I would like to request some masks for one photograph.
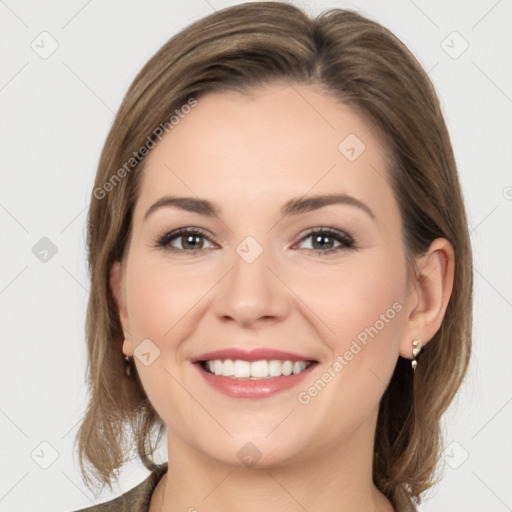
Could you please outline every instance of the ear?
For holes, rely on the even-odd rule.
[[[405,324],[399,351],[401,356],[408,359],[412,359],[412,340],[419,339],[422,346],[432,339],[441,326],[452,291],[455,265],[453,248],[450,242],[442,237],[433,241],[425,254],[416,259],[416,269],[411,288],[406,301],[406,315]]]
[[[119,261],[115,261],[110,268],[109,282],[112,293],[117,306],[119,317],[124,334],[123,351],[124,355],[132,357],[133,355],[133,342],[130,330],[129,318],[126,303],[126,298],[124,278],[125,269],[123,263]]]

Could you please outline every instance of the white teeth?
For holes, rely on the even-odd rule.
[[[251,377],[264,378],[268,377],[268,363],[265,359],[260,361],[256,361],[251,363]]]
[[[284,376],[288,376],[292,374],[299,374],[308,367],[310,363],[305,361],[299,361],[293,362],[289,360],[284,361],[278,360],[261,360],[252,362],[241,360],[229,360],[211,360],[206,362],[206,368],[214,375],[231,377],[237,379],[249,379],[253,380]]]
[[[237,378],[246,378],[251,376],[251,363],[247,361],[239,360],[234,360],[234,376]],[[222,366],[222,361],[219,361]],[[218,373],[220,374],[215,375],[222,375],[222,373]]]
[[[281,376],[282,372],[282,362],[279,360],[271,360],[268,365],[269,371],[269,376],[272,377]]]
[[[218,375],[222,375],[223,369],[223,365],[222,361],[218,360],[214,360],[214,373]]]
[[[223,364],[222,371],[222,375],[225,376],[234,376],[234,362],[231,360],[225,360]]]
[[[293,364],[291,361],[284,361],[282,364],[282,374],[286,376],[288,376],[292,374]]]
[[[294,362],[293,365],[293,369],[292,367],[293,374],[297,374],[301,372],[303,370],[302,363],[300,362]]]

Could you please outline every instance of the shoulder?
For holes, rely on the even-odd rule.
[[[155,467],[147,478],[139,484],[133,488],[112,500],[76,511],[77,512],[148,512],[151,497],[156,486],[167,470],[168,465],[165,463]]]

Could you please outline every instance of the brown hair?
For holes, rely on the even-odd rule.
[[[294,6],[279,2],[257,2],[228,7],[196,22],[170,39],[147,63],[137,75],[124,98],[104,146],[99,163],[88,218],[88,249],[91,284],[86,327],[90,397],[86,413],[77,435],[80,464],[86,484],[90,486],[92,476],[108,486],[117,469],[127,460],[127,451],[135,445],[138,456],[149,470],[156,466],[150,458],[166,427],[148,400],[133,366],[134,379],[126,379],[122,350],[123,334],[109,283],[109,267],[123,258],[130,234],[132,214],[144,161],[139,156],[140,148],[156,142],[156,128],[164,125],[191,98],[199,99],[203,94],[228,90],[241,92],[276,81],[320,85],[325,92],[369,118],[391,154],[390,177],[402,215],[404,243],[410,265],[414,256],[423,254],[435,237],[449,239],[455,251],[454,286],[442,326],[418,357],[418,368],[413,375],[409,361],[399,357],[392,379],[382,398],[376,432],[373,471],[373,482],[390,500],[397,510],[407,509],[413,501],[420,503],[420,494],[432,485],[442,445],[440,418],[453,399],[467,371],[471,349],[472,302],[472,258],[465,210],[450,140],[434,88],[425,71],[398,38],[377,23],[349,10],[331,9],[314,18]]]

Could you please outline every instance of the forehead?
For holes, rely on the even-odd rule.
[[[156,146],[146,158],[137,209],[146,209],[153,202],[166,193],[207,198],[222,205],[252,206],[253,210],[271,203],[278,207],[290,197],[324,193],[343,192],[374,203],[383,203],[394,200],[387,176],[387,151],[374,132],[372,124],[347,106],[311,85],[284,85],[269,86],[246,93],[211,93],[199,98],[195,107],[181,116],[180,121]]]

